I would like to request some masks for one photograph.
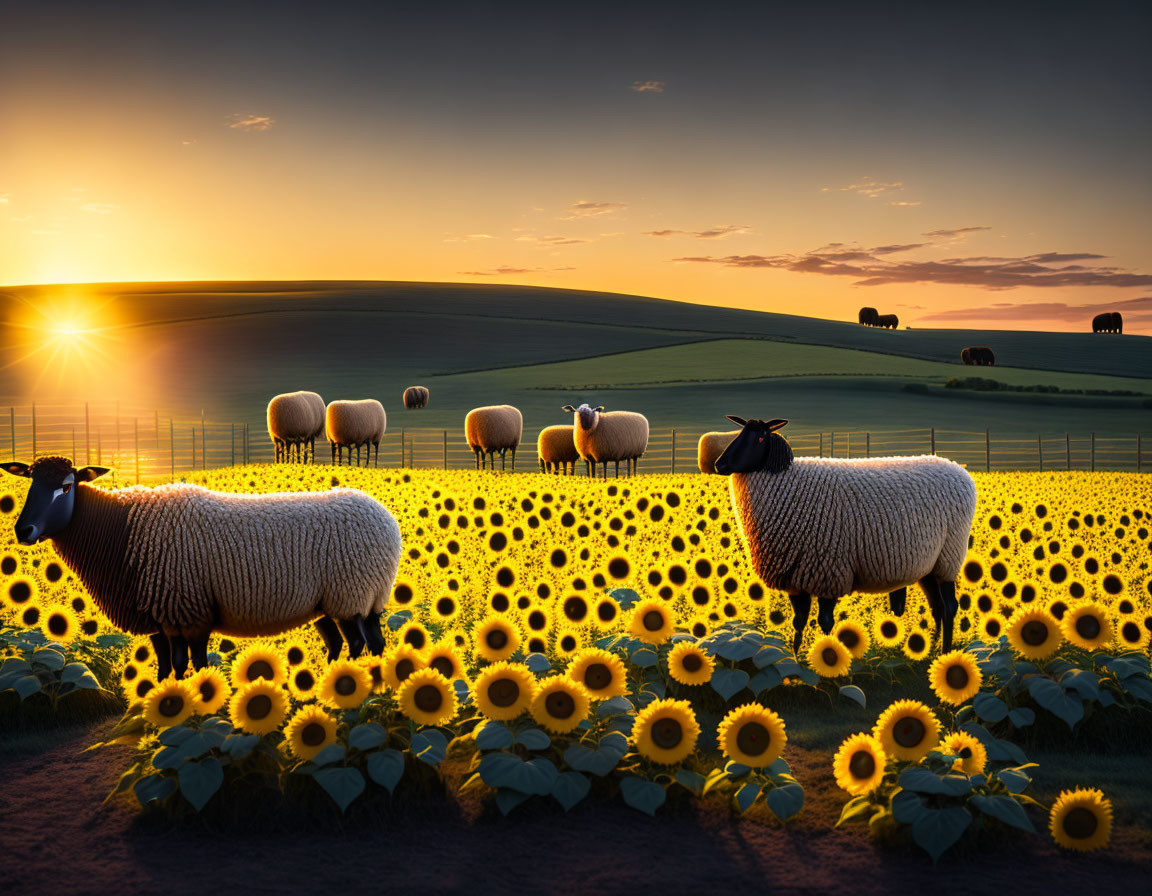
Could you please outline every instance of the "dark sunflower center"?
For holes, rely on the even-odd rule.
[[[838,656],[836,651],[830,647],[825,647],[821,653],[821,659],[825,666],[835,666],[838,661]]]
[[[259,694],[249,699],[247,707],[247,715],[254,720],[259,721],[269,716],[272,710],[272,701],[270,697],[264,694]]]
[[[664,618],[662,614],[655,610],[650,610],[643,615],[642,622],[643,626],[647,631],[654,632],[658,631],[664,626]]]
[[[895,723],[893,730],[893,737],[897,744],[905,748],[912,748],[921,743],[926,733],[926,727],[920,719],[913,717],[904,717]]]
[[[969,674],[966,668],[960,665],[952,665],[947,670],[945,674],[945,680],[949,687],[956,690],[961,690],[968,686],[969,682]]]
[[[488,696],[491,703],[498,707],[504,708],[514,705],[520,696],[520,687],[514,679],[502,678],[490,683],[488,690]]]
[[[576,712],[576,704],[571,695],[563,691],[554,691],[546,696],[544,703],[545,709],[548,715],[557,719],[568,719]]]
[[[1092,836],[1098,828],[1099,821],[1095,813],[1085,807],[1076,807],[1069,811],[1063,821],[1063,829],[1068,836],[1074,839],[1086,839]]]
[[[1092,640],[1099,636],[1101,629],[1101,625],[1099,619],[1093,615],[1083,615],[1076,620],[1075,627],[1078,634],[1083,638],[1087,640]]]
[[[495,650],[503,649],[507,645],[508,641],[507,633],[499,629],[495,629],[487,634],[485,641],[489,647]]]
[[[288,649],[287,656],[288,662],[292,665],[298,665],[303,662],[304,658],[303,650],[297,646],[293,646]]]
[[[312,689],[315,683],[315,679],[311,672],[307,670],[302,670],[296,674],[295,680],[296,686],[300,691],[307,691]]]
[[[430,664],[431,668],[441,673],[446,678],[451,678],[454,668],[452,661],[448,657],[440,656],[432,660]]]
[[[178,715],[183,711],[184,705],[184,698],[178,695],[173,695],[162,698],[159,702],[158,710],[161,715],[167,718],[172,718]]]
[[[262,678],[270,680],[274,678],[274,674],[271,664],[264,660],[257,660],[248,666],[247,673],[247,677],[248,681],[254,681]]]
[[[692,653],[688,653],[681,659],[681,664],[684,670],[690,673],[698,672],[703,667],[703,661],[699,655]]]
[[[740,751],[749,756],[760,756],[768,749],[771,739],[770,733],[765,726],[755,721],[750,721],[741,726],[737,734],[736,744]]]
[[[349,696],[355,693],[356,687],[356,681],[354,677],[350,675],[341,675],[335,680],[334,687],[335,692],[341,696]]]
[[[1136,623],[1128,621],[1123,625],[1121,631],[1123,639],[1129,643],[1136,643],[1140,641],[1141,637],[1139,626]]]
[[[395,674],[398,681],[405,681],[415,670],[414,664],[409,658],[404,658],[397,663],[395,669]]]
[[[1021,638],[1025,644],[1032,646],[1038,646],[1043,644],[1047,640],[1048,634],[1048,626],[1040,620],[1032,620],[1025,623],[1021,629]]]
[[[842,629],[838,634],[839,639],[847,648],[852,649],[859,645],[860,638],[857,632],[852,629]]]
[[[895,638],[898,633],[898,628],[895,622],[889,620],[882,623],[880,627],[880,631],[884,638],[889,639]]]
[[[213,700],[217,693],[217,687],[212,681],[206,679],[200,683],[199,688],[200,697],[203,702],[209,703]]]
[[[590,689],[596,691],[601,690],[607,687],[611,684],[612,677],[610,669],[604,663],[594,663],[589,665],[585,671],[584,678],[585,685]]]
[[[661,749],[672,749],[681,743],[683,739],[683,728],[678,720],[671,718],[661,718],[652,725],[651,732],[652,742]]]
[[[49,619],[48,626],[50,633],[56,636],[63,636],[68,631],[68,624],[66,619],[61,615],[53,614]]]
[[[910,635],[908,642],[908,647],[915,653],[919,653],[924,650],[926,643],[924,637],[917,633]]]
[[[962,759],[968,759],[972,757],[972,751],[970,747],[963,747],[958,754]]]
[[[314,722],[309,722],[302,730],[300,735],[302,743],[310,747],[316,747],[323,743],[326,737],[326,729],[320,723]]]
[[[866,780],[872,777],[876,769],[876,763],[875,758],[871,752],[866,750],[861,750],[853,754],[849,761],[848,767],[850,775],[854,778],[860,780]]]
[[[416,707],[423,712],[434,712],[440,709],[443,704],[444,699],[440,689],[433,685],[428,684],[420,686],[414,695],[414,702]]]

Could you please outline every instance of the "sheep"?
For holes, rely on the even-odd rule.
[[[886,314],[877,316],[874,325],[883,328],[897,329],[899,325],[899,319],[897,315],[893,314]]]
[[[961,359],[963,364],[970,366],[994,366],[996,362],[994,352],[989,347],[974,346],[963,349],[961,353]]]
[[[575,474],[576,462],[581,458],[574,443],[573,428],[570,424],[545,427],[539,434],[537,442],[537,450],[541,472],[562,472],[567,475],[571,463],[571,472]]]
[[[740,434],[738,430],[726,432],[708,432],[701,436],[698,443],[698,466],[701,473],[710,474],[716,474],[715,462],[735,437]]]
[[[867,326],[876,326],[879,315],[877,309],[873,307],[863,307],[859,310],[858,317],[859,324]]]
[[[267,407],[267,422],[269,434],[275,444],[275,462],[290,461],[294,448],[297,460],[307,461],[310,456],[314,463],[315,440],[324,430],[325,407],[323,399],[316,392],[299,391],[277,395],[270,400]]]
[[[1122,315],[1118,312],[1105,312],[1096,315],[1093,320],[1093,332],[1122,333],[1123,329]]]
[[[892,612],[903,614],[907,584],[920,583],[939,628],[943,627],[943,650],[950,651],[957,605],[955,581],[965,560],[976,503],[974,479],[959,465],[936,456],[858,459],[794,458],[787,440],[777,432],[789,421],[777,419],[766,422],[729,416],[743,430],[716,462],[716,471],[731,476],[730,493],[738,524],[757,574],[768,586],[789,592],[794,611],[794,650],[799,650],[814,594],[819,602],[818,622],[823,632],[830,633],[836,601],[851,592],[888,592]]]
[[[387,509],[363,492],[344,488],[314,493],[253,495],[216,493],[199,486],[177,484],[106,491],[87,484],[109,471],[102,467],[75,468],[67,457],[39,457],[31,466],[14,462],[1,465],[6,472],[33,480],[14,530],[20,544],[32,545],[46,537],[92,595],[94,602],[116,627],[132,634],[151,634],[160,665],[160,677],[183,676],[190,658],[197,671],[206,665],[208,637],[215,631],[230,636],[262,636],[280,633],[314,620],[333,661],[346,641],[353,660],[366,647],[379,656],[385,645],[380,626],[380,617],[394,585],[403,545],[398,523]]]
[[[470,449],[474,452],[477,470],[485,468],[486,459],[490,459],[494,470],[494,455],[499,452],[504,470],[506,452],[510,451],[513,472],[515,468],[516,450],[522,438],[523,418],[519,409],[509,405],[476,407],[465,416],[465,435]]]
[[[616,473],[618,478],[620,461],[626,461],[626,475],[635,474],[639,458],[646,452],[649,433],[648,419],[639,413],[622,411],[604,412],[603,405],[593,409],[585,402],[577,408],[567,405],[562,409],[574,414],[573,434],[575,446],[579,454],[585,461],[587,475],[595,478],[597,462],[603,464],[603,479],[607,474],[607,463],[614,460]]]
[[[357,451],[357,465],[360,464],[362,446],[367,449],[366,465],[372,464],[372,448],[375,447],[375,457],[377,464],[379,457],[379,443],[386,431],[387,418],[385,410],[381,403],[374,399],[334,401],[327,406],[325,428],[331,446],[333,463],[342,463],[344,446],[348,448],[348,458],[351,465],[351,451],[354,446]]]
[[[427,387],[419,386],[411,386],[406,388],[403,394],[403,404],[406,409],[421,409],[427,406],[430,394]]]

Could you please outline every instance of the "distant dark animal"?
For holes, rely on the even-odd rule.
[[[872,326],[877,326],[878,313],[877,309],[873,307],[862,307],[859,312],[858,321],[861,325]]]
[[[961,355],[962,361],[964,365],[973,366],[994,366],[996,363],[994,352],[988,347],[973,346],[963,349]]]
[[[1123,322],[1121,313],[1117,312],[1105,312],[1095,316],[1093,320],[1093,332],[1099,333],[1100,332],[1121,334],[1123,331]]]
[[[875,325],[882,328],[886,328],[897,329],[899,324],[899,319],[897,315],[893,314],[886,314],[877,316]]]
[[[430,394],[428,387],[418,386],[411,386],[406,388],[403,394],[403,402],[405,409],[421,409],[427,406]]]

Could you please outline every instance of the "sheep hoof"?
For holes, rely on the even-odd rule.
[[[907,588],[903,587],[889,593],[889,604],[891,613],[895,616],[901,616],[905,613],[907,594]]]
[[[817,620],[822,633],[826,635],[831,633],[834,622],[834,611],[836,603],[836,598],[818,598],[818,613]]]

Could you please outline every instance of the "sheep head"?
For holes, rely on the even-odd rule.
[[[75,485],[96,479],[108,472],[108,468],[89,466],[76,471],[68,457],[45,456],[37,459],[30,465],[11,461],[0,466],[5,472],[32,480],[25,502],[14,528],[18,543],[30,545],[60,533],[71,521],[75,505]]]
[[[792,451],[786,439],[776,432],[787,424],[787,420],[777,418],[770,421],[756,420],[746,420],[740,417],[728,415],[728,419],[742,428],[740,433],[728,446],[715,462],[715,471],[722,475],[753,472],[762,470],[772,473],[780,473],[791,464],[793,457]]]
[[[569,405],[564,406],[563,410],[574,413],[575,417],[574,421],[574,425],[578,425],[582,430],[590,432],[595,430],[600,420],[600,415],[604,410],[604,406],[599,406],[595,408],[590,407],[587,403],[582,403],[577,409]]]

